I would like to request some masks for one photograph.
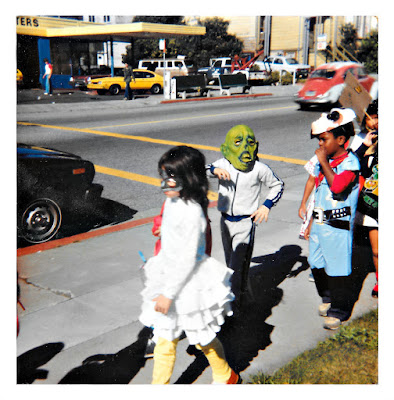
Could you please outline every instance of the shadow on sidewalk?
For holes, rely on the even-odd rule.
[[[305,257],[301,256],[301,247],[295,245],[284,246],[276,253],[253,258],[252,262],[259,264],[250,269],[249,278],[251,294],[247,293],[242,299],[241,304],[234,304],[237,308],[233,317],[227,319],[218,335],[224,347],[228,363],[235,372],[239,373],[247,368],[260,350],[263,350],[271,344],[270,337],[275,327],[264,322],[272,313],[272,309],[279,304],[283,296],[283,290],[277,287],[287,276],[297,262],[302,262],[302,268],[307,269],[309,266]],[[196,356],[195,360],[175,383],[180,384],[193,383],[208,365],[205,356],[193,346],[189,346],[188,353]]]
[[[145,327],[139,333],[137,341],[115,354],[99,354],[89,357],[83,361],[82,365],[73,369],[62,378],[59,384],[128,384],[145,364],[146,360],[144,357],[147,341],[153,331],[149,328]]]
[[[271,344],[270,338],[274,327],[264,321],[271,315],[273,308],[279,304],[283,296],[283,290],[277,287],[286,277],[296,263],[300,262],[307,269],[306,257],[301,257],[301,247],[294,245],[283,247],[276,253],[252,259],[260,264],[251,269],[250,278],[253,296],[247,296],[237,310],[234,316],[227,319],[218,335],[223,344],[229,364],[237,373],[246,369],[259,351],[263,350]],[[151,329],[145,327],[140,331],[137,341],[115,354],[100,354],[89,357],[79,366],[70,371],[59,383],[64,384],[128,384],[145,364],[146,360],[144,356],[147,341],[151,334]],[[191,384],[201,375],[208,365],[207,360],[201,351],[197,350],[194,346],[188,346],[187,353],[196,357],[175,383],[180,384]]]
[[[28,351],[17,357],[17,384],[31,384],[37,379],[43,380],[47,378],[48,374],[48,370],[38,368],[43,365],[44,365],[63,349],[64,344],[60,342],[48,343]]]
[[[227,319],[218,336],[223,344],[229,364],[237,372],[245,370],[259,351],[263,350],[271,344],[270,337],[274,327],[264,321],[272,314],[272,308],[279,304],[283,295],[283,291],[277,287],[286,277],[289,272],[298,261],[305,262],[306,258],[300,256],[302,249],[298,246],[284,246],[276,253],[254,259],[259,265],[251,269],[251,279],[254,298],[247,298],[238,309],[234,316]],[[137,341],[115,354],[99,354],[89,357],[79,366],[67,373],[65,377],[61,379],[60,384],[128,384],[145,364],[147,358],[144,358],[147,341],[151,334],[151,329],[144,327],[139,333]],[[208,365],[207,360],[201,351],[197,350],[194,346],[188,346],[187,353],[196,357],[175,383],[180,384],[192,383],[201,375]]]

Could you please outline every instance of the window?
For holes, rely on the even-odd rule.
[[[274,64],[281,64],[279,65],[283,64],[283,61],[280,59],[275,59],[274,62]]]
[[[286,62],[291,65],[292,64],[298,64],[297,60],[293,58],[286,58]]]
[[[110,21],[110,16],[109,15],[105,15],[104,18],[104,22],[109,23]]]
[[[172,61],[168,61],[167,64],[167,66],[168,68],[172,68],[173,66],[173,62]]]
[[[174,62],[175,66],[175,67],[182,68],[183,67],[183,63],[180,61],[176,61]]]
[[[343,74],[343,78],[344,80],[349,72],[353,75],[355,76],[355,72],[354,68],[350,68],[344,72]]]
[[[317,69],[311,74],[310,78],[321,78],[332,79],[335,75],[336,71],[335,70],[323,69]]]
[[[58,38],[52,38],[50,42],[51,54],[51,59],[53,67],[53,73],[56,75],[82,75],[89,72],[91,68],[96,66],[97,60],[97,52],[100,47],[100,44],[90,44],[87,42],[76,40],[70,40]]]
[[[367,73],[364,67],[359,67],[357,71],[358,75],[359,78],[363,78],[367,77]]]
[[[91,16],[90,14],[89,18],[89,22],[95,22],[95,16]]]

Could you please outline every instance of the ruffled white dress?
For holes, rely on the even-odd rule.
[[[159,254],[149,259],[144,268],[146,280],[144,289],[141,293],[143,299],[142,312],[139,318],[143,324],[154,328],[155,335],[171,341],[179,337],[183,330],[191,343],[205,345],[211,342],[219,331],[225,316],[232,316],[231,303],[234,298],[231,288],[230,279],[233,272],[223,264],[205,254],[205,232],[207,223],[201,206],[193,201],[185,201],[180,198],[166,199],[161,230],[162,247]],[[161,294],[173,300],[169,312],[165,315],[154,310],[155,302],[151,300]]]

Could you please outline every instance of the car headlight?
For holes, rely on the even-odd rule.
[[[102,83],[102,81],[98,81],[97,83],[101,85]]]
[[[91,83],[91,77],[88,77],[87,79],[87,83]]]
[[[71,82],[75,81],[74,80],[74,78],[72,77],[68,80]]]
[[[328,91],[323,94],[317,95],[316,97],[320,99],[324,99],[329,97],[330,95],[330,91]]]

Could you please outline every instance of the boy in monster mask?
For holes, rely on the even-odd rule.
[[[284,184],[267,165],[259,161],[257,156],[258,146],[253,130],[245,125],[236,125],[228,131],[225,142],[221,146],[221,151],[224,157],[207,166],[208,176],[219,178],[219,189],[218,210],[222,213],[221,224],[221,233],[227,267],[234,270],[232,281],[232,290],[236,297],[239,297],[241,286],[241,275],[246,253],[248,249],[253,222],[261,223],[264,219],[267,223],[269,211],[281,198],[284,188]],[[268,194],[263,204],[259,203],[262,183],[270,189]]]

